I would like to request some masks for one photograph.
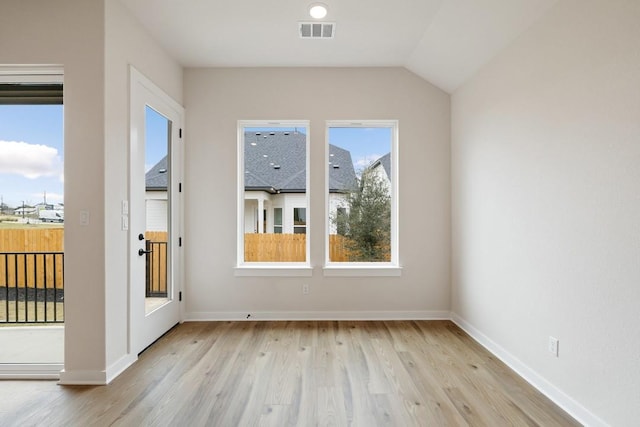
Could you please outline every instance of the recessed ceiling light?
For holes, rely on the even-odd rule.
[[[314,3],[310,5],[309,9],[309,13],[312,18],[316,19],[320,19],[324,18],[327,14],[327,7],[325,4],[321,3]]]

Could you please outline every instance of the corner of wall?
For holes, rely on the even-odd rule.
[[[486,335],[457,314],[452,311],[451,316],[451,320],[469,335],[477,342],[503,362],[525,380],[579,422],[585,425],[593,427],[606,427],[609,425],[599,418],[543,377],[533,369],[525,364]]]

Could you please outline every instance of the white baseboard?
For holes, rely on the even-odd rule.
[[[528,366],[526,365],[465,320],[453,312],[451,314],[451,320],[467,333],[475,340],[512,369],[520,376],[560,407],[579,422],[585,426],[598,427],[608,427],[608,424],[602,420],[555,386]]]
[[[114,379],[130,366],[138,360],[136,355],[127,354],[112,364],[103,371],[73,371],[61,370],[59,385],[107,385]]]
[[[60,377],[60,373],[63,368],[63,364],[0,364],[0,379],[5,380],[58,380]]]
[[[106,385],[107,383],[106,371],[92,371],[88,370],[74,371],[68,371],[64,368],[60,373],[59,385]]]
[[[123,372],[130,366],[137,361],[138,357],[134,354],[127,354],[114,363],[107,367],[106,374],[106,383],[108,384],[112,381]]]
[[[292,311],[270,312],[255,312],[247,311],[245,312],[189,312],[185,313],[184,321],[213,321],[246,320],[278,321],[289,320],[320,320],[324,321],[333,320],[446,320],[450,319],[450,311],[444,311],[338,311]]]

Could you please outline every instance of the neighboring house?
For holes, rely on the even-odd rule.
[[[42,202],[35,205],[36,212],[38,212],[44,210],[54,210],[54,205],[52,204],[44,203]]]
[[[167,202],[168,198],[167,193],[168,175],[167,156],[165,156],[145,174],[145,182],[146,230],[149,231],[167,231]]]
[[[25,216],[34,215],[38,212],[37,208],[30,206],[22,206],[20,207],[15,209],[14,214],[20,216]]]
[[[295,131],[247,132],[244,136],[245,175],[244,179],[245,197],[244,215],[245,233],[306,233],[306,135]],[[349,151],[330,144],[329,185],[330,212],[335,213],[346,193],[356,187],[356,177]]]
[[[306,142],[306,135],[298,132],[271,132],[245,132],[245,233],[306,233],[306,162],[305,158]],[[164,157],[145,174],[146,226],[147,231],[167,231],[167,183],[168,176],[167,157]],[[344,205],[345,194],[356,187],[357,179],[349,151],[330,144],[329,185],[330,210],[333,215]],[[259,211],[262,211],[262,221],[259,221]]]
[[[369,169],[373,170],[379,178],[381,178],[386,185],[388,190],[391,191],[391,153],[387,153],[387,154],[381,157],[372,163],[369,167]]]

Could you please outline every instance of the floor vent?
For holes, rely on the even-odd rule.
[[[325,22],[318,23],[314,22],[299,22],[299,33],[301,38],[306,39],[330,39],[334,38],[335,30],[335,23]]]

